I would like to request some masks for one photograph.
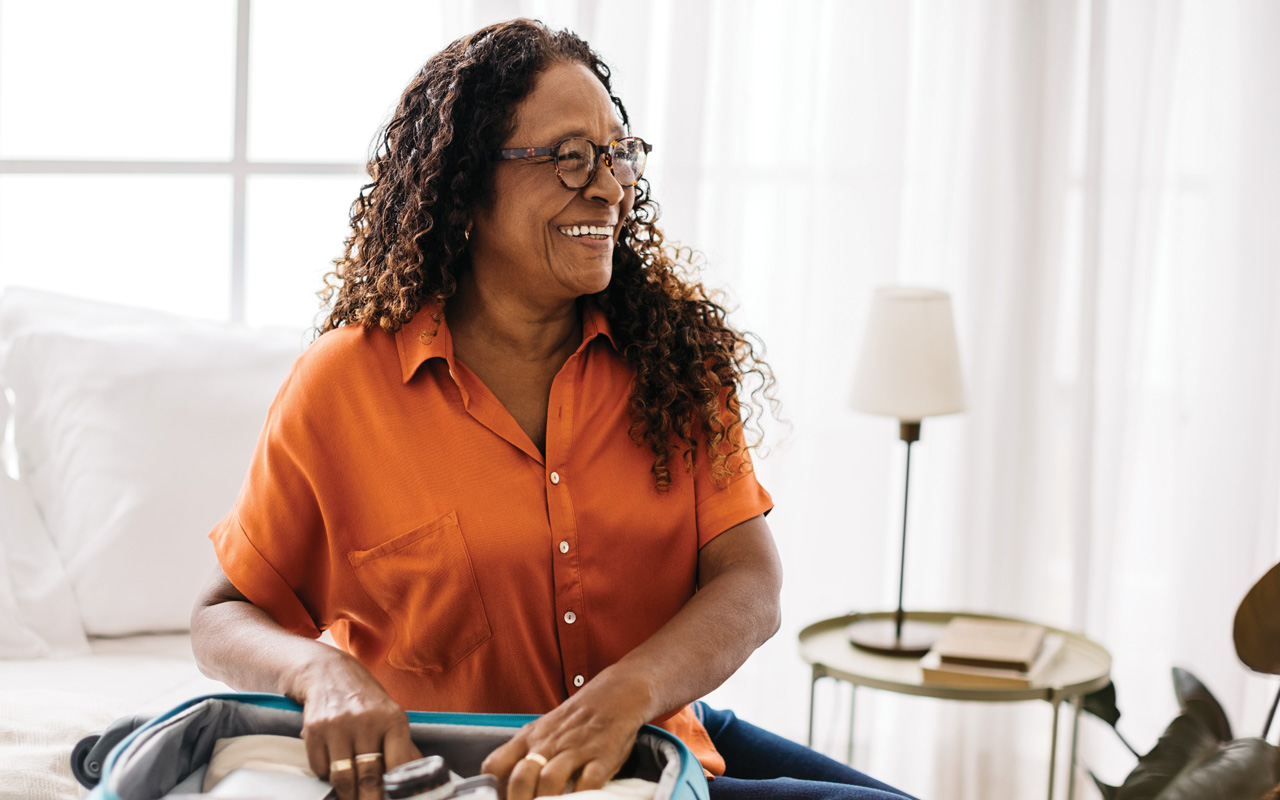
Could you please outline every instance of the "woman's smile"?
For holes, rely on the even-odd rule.
[[[615,230],[612,225],[569,225],[556,228],[562,236],[594,251],[612,251],[614,244]]]

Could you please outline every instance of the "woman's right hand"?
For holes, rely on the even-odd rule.
[[[287,631],[262,609],[252,604],[230,581],[219,566],[215,568],[192,614],[192,646],[199,667],[206,675],[242,691],[285,693],[303,706],[303,731],[310,767],[320,778],[329,780],[336,789],[339,800],[383,800],[382,781],[383,772],[421,756],[411,740],[407,715],[389,696],[374,676],[355,658],[327,644]],[[356,756],[374,754],[380,757],[356,763]],[[331,770],[331,763],[346,764],[350,760],[348,769]]]
[[[311,768],[321,779],[328,780],[336,790],[338,800],[383,800],[382,776],[385,771],[422,756],[411,740],[407,714],[386,692],[373,675],[356,658],[333,648],[331,653],[311,659],[301,670],[290,695],[303,705],[303,736]],[[380,758],[357,758],[375,754]]]

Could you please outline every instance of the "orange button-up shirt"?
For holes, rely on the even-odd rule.
[[[407,708],[432,711],[546,713],[669,621],[695,593],[698,550],[717,535],[773,507],[750,470],[737,471],[725,487],[712,483],[703,452],[692,476],[676,460],[669,492],[657,492],[651,474],[653,452],[630,439],[629,393],[635,372],[617,353],[604,313],[588,302],[583,304],[583,341],[554,378],[549,403],[545,458],[493,394],[454,354],[448,326],[435,324],[428,306],[396,334],[347,326],[322,335],[300,356],[274,401],[235,508],[210,533],[223,569],[238,590],[294,633],[314,637],[329,628],[336,643],[367,666],[397,702]],[[723,774],[723,761],[688,705],[658,724],[682,738],[710,773]]]

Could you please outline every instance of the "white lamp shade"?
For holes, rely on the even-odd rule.
[[[919,421],[925,417],[964,411],[965,403],[950,295],[940,290],[905,287],[886,287],[875,290],[853,387],[851,406],[858,411],[895,417],[903,421]]]

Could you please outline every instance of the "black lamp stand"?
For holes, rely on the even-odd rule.
[[[849,625],[846,632],[851,643],[859,648],[880,654],[907,657],[919,657],[926,654],[936,640],[940,630],[937,625],[908,621],[903,606],[905,578],[905,561],[910,472],[911,445],[920,439],[921,421],[900,421],[900,438],[907,444],[906,471],[904,486],[898,604],[892,621],[881,619],[858,620]]]

